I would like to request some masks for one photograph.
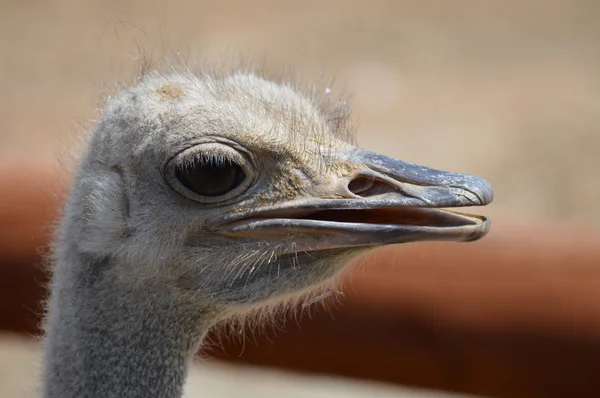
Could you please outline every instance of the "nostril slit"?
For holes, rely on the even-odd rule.
[[[398,189],[396,187],[385,182],[371,177],[362,176],[358,176],[349,182],[348,187],[349,191],[358,196],[365,197],[369,197],[383,194],[393,192],[398,192]]]
[[[359,195],[373,187],[375,180],[361,176],[352,180],[348,185],[349,190],[356,195]]]

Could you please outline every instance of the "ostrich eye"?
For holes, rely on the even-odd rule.
[[[189,190],[199,195],[207,197],[217,197],[225,194],[239,186],[245,179],[245,173],[239,165],[228,160],[211,158],[201,158],[189,163],[177,167],[176,174],[176,178]]]

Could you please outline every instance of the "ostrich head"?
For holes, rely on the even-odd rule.
[[[439,210],[435,208],[485,205],[493,199],[490,185],[478,177],[434,170],[359,149],[352,141],[345,106],[328,105],[290,87],[242,73],[216,79],[152,74],[111,101],[93,135],[76,182],[74,207],[65,219],[72,225],[62,230],[76,233],[70,243],[87,256],[117,259],[119,278],[137,285],[171,286],[193,294],[202,302],[223,310],[246,306],[310,289],[328,280],[354,256],[375,246],[425,240],[471,241],[484,236],[490,226],[486,218]]]
[[[470,241],[484,236],[490,226],[486,218],[438,210],[442,207],[486,205],[492,198],[491,186],[478,177],[435,170],[361,150],[352,143],[346,108],[320,100],[295,88],[242,73],[221,78],[195,77],[186,73],[167,76],[152,73],[111,100],[91,137],[79,168],[55,241],[54,271],[45,329],[44,398],[124,397],[180,397],[188,364],[208,330],[219,319],[278,304],[324,285],[357,254],[379,245],[428,240]]]

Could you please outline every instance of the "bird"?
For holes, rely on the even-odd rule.
[[[182,69],[165,72],[150,68],[132,84],[110,97],[89,136],[53,239],[51,283],[44,328],[41,391],[44,398],[181,397],[189,365],[211,327],[220,322],[280,307],[299,298],[318,298],[357,257],[380,246],[421,241],[473,241],[484,237],[491,226],[488,218],[447,209],[489,204],[494,196],[491,185],[481,177],[432,169],[360,148],[354,137],[355,128],[347,101],[313,85],[303,85],[285,77],[273,78],[251,69],[211,75]]]

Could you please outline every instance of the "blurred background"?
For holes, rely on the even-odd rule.
[[[255,1],[28,1],[0,0],[0,326],[7,338],[0,360],[0,395],[14,380],[16,347],[22,343],[35,351],[46,274],[41,264],[52,223],[69,179],[68,158],[75,155],[98,114],[99,97],[118,82],[132,80],[141,53],[179,52],[197,63],[212,63],[235,56],[264,58],[274,68],[290,68],[306,78],[336,77],[333,89],[351,94],[354,116],[359,120],[358,139],[363,147],[433,167],[480,175],[491,181],[496,193],[495,204],[481,211],[495,220],[491,235],[483,241],[467,245],[423,244],[389,248],[375,254],[369,266],[354,274],[341,307],[288,323],[283,330],[242,343],[233,340],[205,354],[222,360],[303,372],[496,397],[600,397],[600,135],[600,2],[593,0],[483,0]]]

